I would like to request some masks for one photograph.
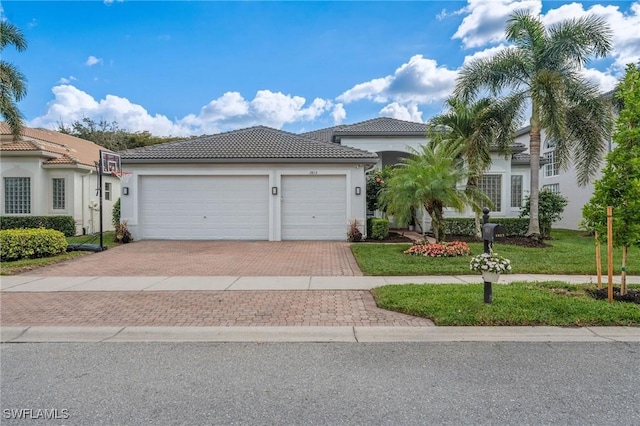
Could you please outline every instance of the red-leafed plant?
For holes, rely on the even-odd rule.
[[[470,255],[470,250],[466,242],[455,241],[454,242],[444,243],[427,243],[425,244],[421,243],[415,244],[410,248],[404,251],[403,253],[417,256],[438,257],[453,257]]]

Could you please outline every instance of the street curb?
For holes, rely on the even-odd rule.
[[[555,327],[363,327],[359,326],[313,327],[59,327],[36,326],[32,327],[0,327],[0,343],[136,343],[169,342],[179,343],[194,342],[332,342],[355,343],[411,342],[592,342],[640,342],[640,327],[585,327],[577,328]]]

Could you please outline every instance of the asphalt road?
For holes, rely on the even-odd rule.
[[[637,395],[640,385],[640,343],[435,343],[353,344],[238,343],[174,344],[86,343],[82,344],[5,344],[0,346],[0,424],[132,425],[143,424],[171,425],[262,424],[266,425],[341,424],[391,425],[434,424],[521,424],[640,425]],[[6,418],[19,413],[31,418],[42,414],[44,409],[55,409],[60,420],[13,420]]]

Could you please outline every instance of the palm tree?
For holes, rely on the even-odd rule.
[[[497,99],[486,97],[474,102],[460,98],[452,97],[447,100],[448,111],[429,120],[428,125],[428,137],[432,140],[436,139],[462,145],[462,156],[466,162],[468,168],[467,187],[469,191],[475,191],[484,173],[491,165],[491,150],[496,149],[506,157],[510,154],[515,132],[521,119],[520,104],[509,99]],[[480,220],[481,209],[474,209],[475,218],[476,236],[481,237]]]
[[[530,197],[531,205],[528,235],[540,239],[538,212],[539,174],[540,165],[541,129],[545,130],[547,137],[555,146],[555,155],[561,168],[566,168],[569,160],[572,156],[577,168],[579,186],[586,184],[599,168],[605,148],[605,143],[610,137],[613,121],[610,104],[600,93],[597,86],[587,81],[580,73],[581,68],[587,64],[590,57],[604,57],[611,51],[611,30],[602,18],[592,16],[564,21],[545,28],[539,17],[534,17],[525,12],[516,12],[510,18],[506,27],[506,39],[514,44],[490,58],[482,58],[472,61],[462,68],[454,93],[469,100],[485,89],[495,96],[505,89],[513,90],[508,96],[512,102],[519,103],[522,111],[530,105],[530,158],[531,180]]]
[[[26,78],[18,69],[15,65],[0,59],[0,113],[11,129],[14,139],[18,138],[22,129],[23,123],[23,118],[16,104],[26,95]],[[12,45],[20,52],[26,49],[27,43],[21,31],[14,25],[3,20],[0,24],[0,53],[8,45]]]
[[[462,164],[458,159],[464,147],[460,144],[446,143],[440,143],[436,140],[423,146],[421,151],[414,150],[409,158],[403,159],[402,164],[398,165],[382,190],[380,196],[380,202],[386,209],[387,213],[393,215],[396,223],[403,224],[410,220],[415,209],[419,206],[423,206],[432,219],[432,227],[436,239],[439,243],[445,239],[444,208],[449,207],[461,211],[470,205],[478,208],[480,201],[486,201],[486,196],[477,192],[467,191],[463,188],[457,188],[458,184],[466,179],[467,173]]]

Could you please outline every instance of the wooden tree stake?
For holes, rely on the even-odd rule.
[[[613,303],[613,248],[612,215],[612,207],[608,205],[607,210],[607,238],[608,276],[608,299],[609,303]]]
[[[598,233],[599,232],[595,231],[595,235],[596,255],[596,259],[597,281],[597,287],[598,289],[602,289],[602,272],[601,257],[601,253],[600,244],[598,238]]]
[[[626,295],[627,293],[626,276],[626,268],[628,251],[628,247],[625,245],[624,247],[623,245],[622,258],[621,283],[620,292],[621,295]]]

